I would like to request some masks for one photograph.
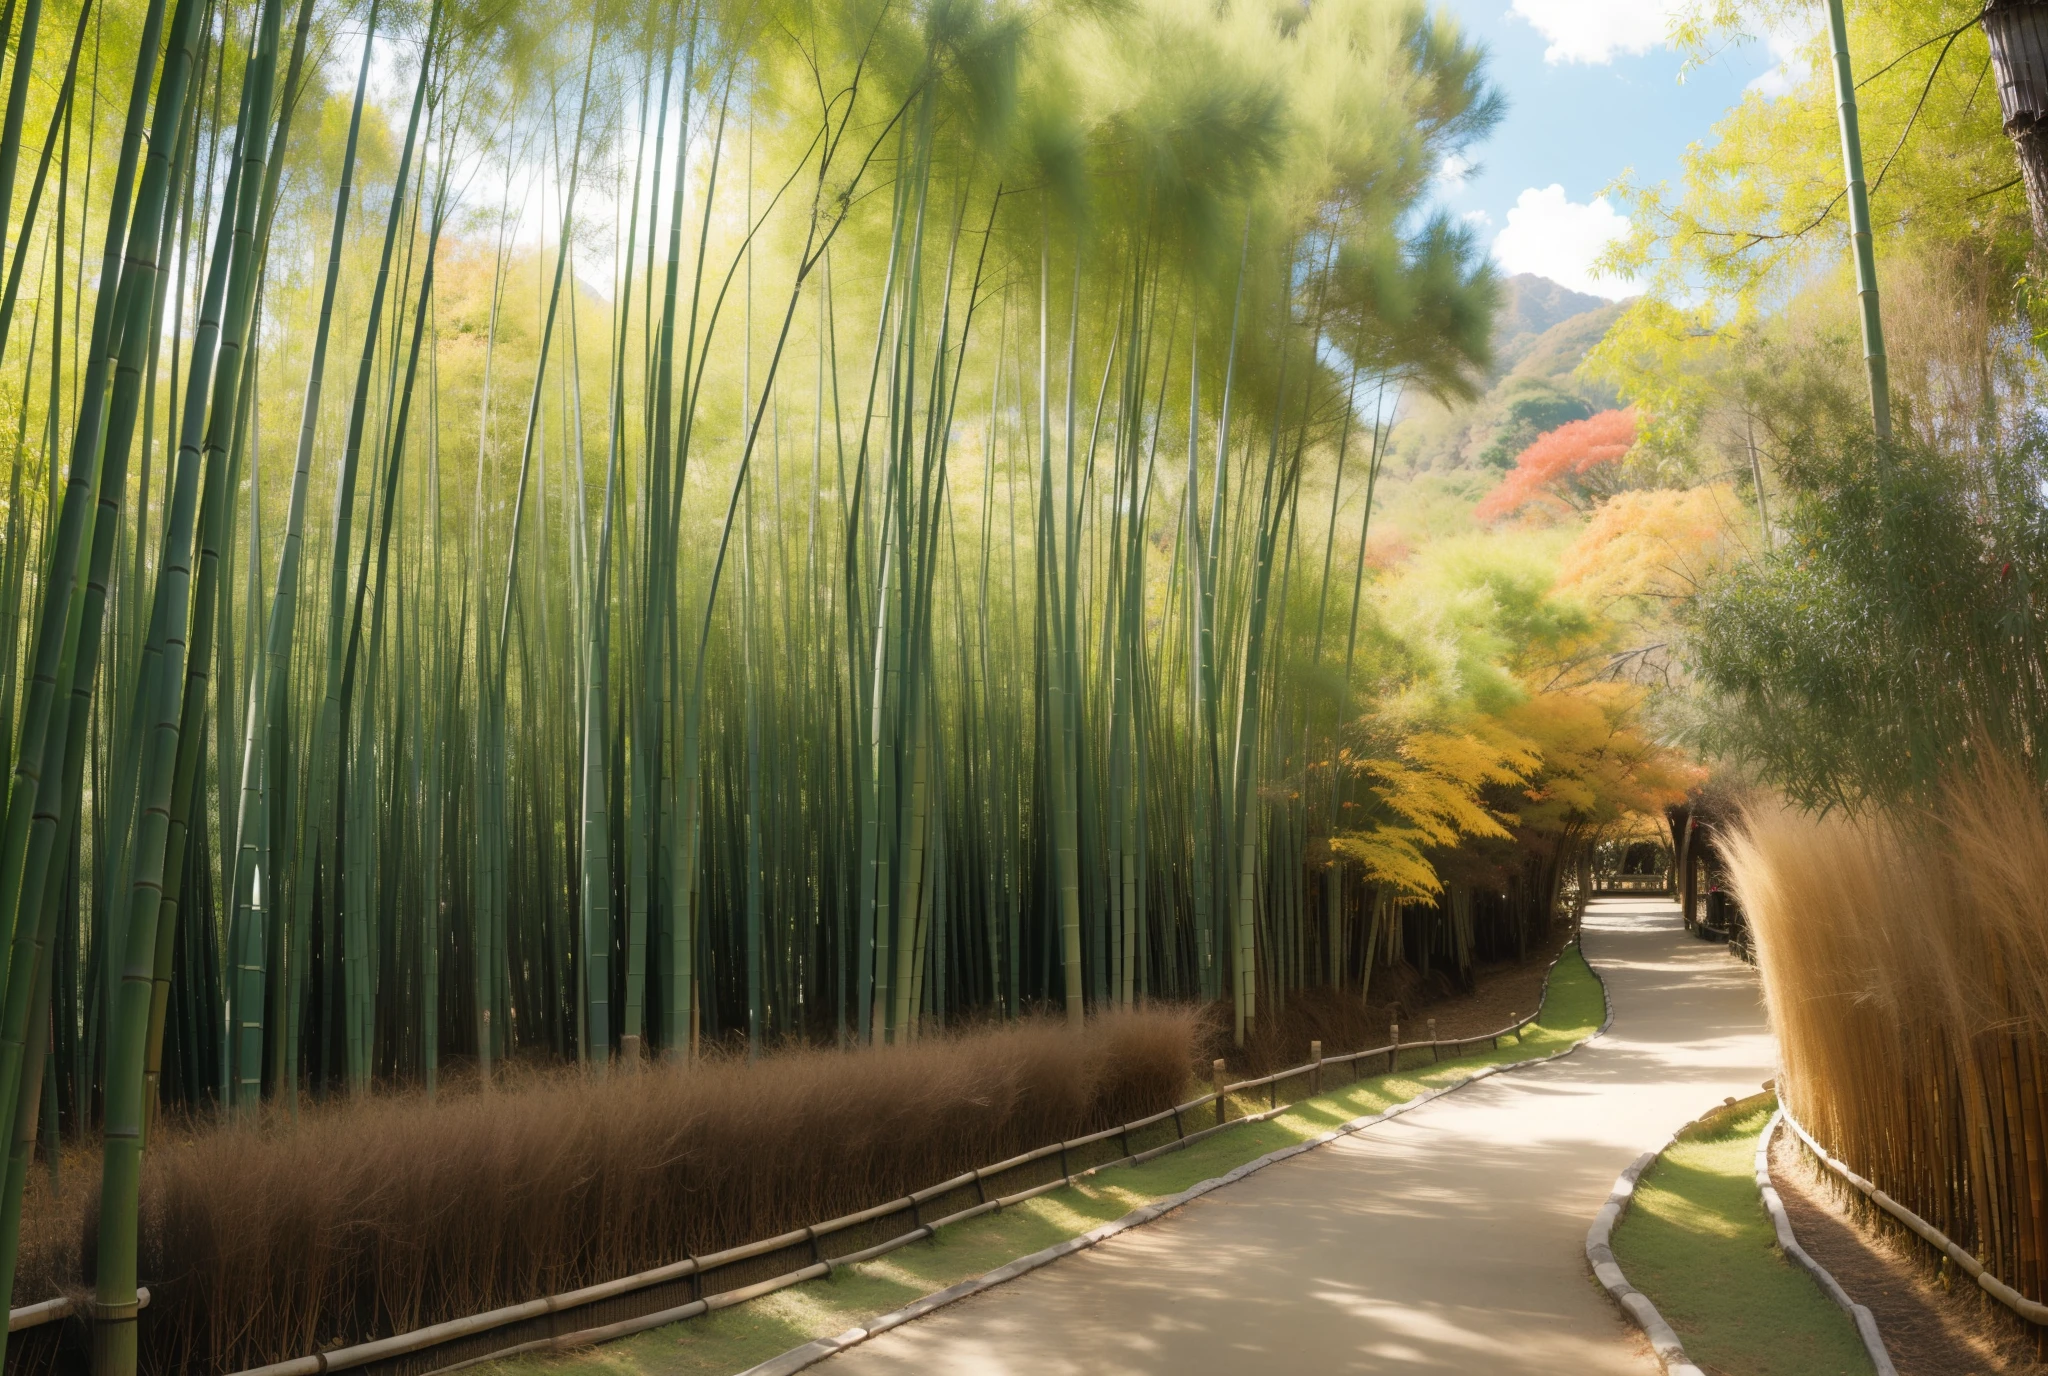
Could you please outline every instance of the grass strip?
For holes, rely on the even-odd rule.
[[[818,1337],[840,1333],[946,1287],[1109,1222],[1141,1206],[1356,1118],[1380,1112],[1494,1064],[1511,1064],[1549,1055],[1585,1039],[1604,1021],[1604,996],[1594,976],[1574,947],[1553,970],[1541,1018],[1520,1040],[1480,1054],[1432,1064],[1425,1053],[1409,1052],[1400,1068],[1303,1100],[1264,1122],[1248,1124],[1140,1165],[1112,1167],[1069,1187],[946,1229],[937,1237],[763,1298],[583,1352],[512,1359],[485,1369],[501,1376],[572,1371],[641,1376],[728,1376]],[[1232,1106],[1244,1114],[1264,1110],[1264,1102],[1252,1099]]]
[[[1829,1299],[1814,1280],[1782,1255],[1753,1178],[1757,1139],[1776,1105],[1768,1098],[1745,1100],[1689,1128],[1643,1176],[1611,1245],[1630,1283],[1649,1297],[1677,1333],[1693,1362],[1718,1376],[1863,1376],[1873,1370],[1850,1318]]]

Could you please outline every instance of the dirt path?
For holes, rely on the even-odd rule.
[[[1657,1363],[1586,1272],[1584,1233],[1617,1174],[1634,1156],[1722,1097],[1752,1094],[1771,1073],[1772,1051],[1753,974],[1722,949],[1687,936],[1668,901],[1597,900],[1585,923],[1587,955],[1608,981],[1616,1017],[1610,1033],[1557,1063],[1484,1081],[1410,1114],[1264,1171],[1158,1222],[877,1338],[825,1364],[837,1376],[905,1372],[961,1374],[1160,1373],[1164,1376],[1265,1376],[1296,1371],[1359,1373],[1537,1373],[1547,1376],[1650,1376]]]
[[[1870,1217],[1850,1213],[1846,1200],[1854,1197],[1832,1177],[1824,1175],[1788,1129],[1779,1131],[1771,1152],[1772,1176],[1801,1245],[1833,1274],[1851,1298],[1871,1308],[1899,1376],[2011,1376],[2042,1371],[2028,1352],[2030,1334],[1977,1288],[1964,1281],[1945,1292],[1935,1278],[1931,1249],[1901,1230],[1878,1230]]]

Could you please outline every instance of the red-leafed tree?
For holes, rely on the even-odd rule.
[[[1595,469],[1618,462],[1635,443],[1637,418],[1634,409],[1604,411],[1584,420],[1568,423],[1540,437],[1523,452],[1500,486],[1483,498],[1474,511],[1481,520],[1492,521],[1510,514],[1541,498],[1582,512],[1607,491],[1597,478],[1588,477]]]

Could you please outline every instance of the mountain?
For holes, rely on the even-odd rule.
[[[1447,405],[1425,397],[1405,406],[1390,445],[1395,468],[1412,472],[1469,468],[1505,469],[1536,437],[1557,426],[1620,404],[1612,389],[1577,376],[1577,368],[1623,311],[1625,305],[1578,292],[1531,273],[1506,278],[1493,338],[1495,360],[1480,397]]]
[[[1570,319],[1609,305],[1603,298],[1574,291],[1546,278],[1526,273],[1509,277],[1502,283],[1505,299],[1496,320],[1495,339],[1497,349],[1506,352]]]
[[[1504,370],[1507,376],[1532,377],[1561,382],[1568,379],[1624,311],[1626,303],[1612,303],[1595,299],[1596,303],[1592,309],[1566,317],[1536,335],[1519,337],[1514,343],[1514,362]],[[1506,346],[1497,346],[1497,361],[1507,352]]]

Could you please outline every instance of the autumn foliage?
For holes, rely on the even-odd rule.
[[[1632,818],[1653,817],[1684,797],[1692,776],[1678,757],[1643,734],[1637,720],[1644,690],[1627,684],[1591,681],[1567,690],[1535,691],[1498,716],[1472,711],[1451,730],[1423,731],[1406,738],[1389,754],[1348,754],[1344,763],[1363,779],[1378,817],[1332,839],[1332,850],[1360,864],[1364,876],[1409,900],[1434,900],[1444,889],[1437,862],[1464,842],[1493,840],[1560,849]]]
[[[1525,449],[1500,486],[1479,502],[1474,514],[1483,521],[1499,520],[1542,497],[1576,508],[1584,503],[1572,501],[1574,481],[1601,465],[1614,463],[1623,457],[1635,443],[1637,420],[1635,409],[1605,411],[1581,421],[1574,421],[1549,432]]]
[[[1366,781],[1367,791],[1379,805],[1380,818],[1362,828],[1334,836],[1332,851],[1358,863],[1365,878],[1408,899],[1435,899],[1444,889],[1434,860],[1469,837],[1512,841],[1514,818],[1498,811],[1487,794],[1494,789],[1524,785],[1540,768],[1543,758],[1528,742],[1481,713],[1471,715],[1460,730],[1423,731],[1406,738],[1391,753],[1346,755],[1344,763]]]
[[[1710,504],[1673,503],[1649,494],[1624,494],[1605,503],[1560,566],[1545,539],[1474,533],[1409,559],[1385,585],[1382,604],[1389,656],[1380,691],[1330,763],[1351,781],[1330,839],[1331,850],[1396,903],[1428,907],[1455,900],[1453,885],[1500,888],[1512,872],[1570,863],[1594,840],[1653,826],[1694,780],[1682,757],[1647,731],[1642,720],[1648,687],[1614,671],[1642,665],[1650,645],[1669,636],[1634,604],[1653,609],[1664,601],[1664,587],[1638,566],[1706,563],[1720,538]]]

